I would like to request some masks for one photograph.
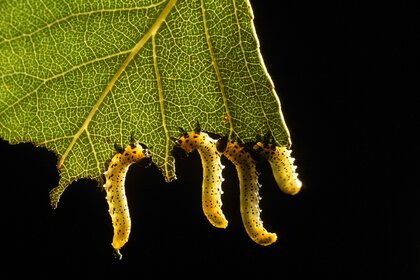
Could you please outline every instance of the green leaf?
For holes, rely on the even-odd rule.
[[[148,146],[154,162],[162,171],[167,182],[175,178],[174,159],[171,153],[174,145],[170,137],[179,137],[179,128],[192,131],[198,120],[203,130],[247,142],[254,141],[257,135],[270,133],[280,146],[290,146],[290,138],[281,113],[280,104],[262,60],[252,20],[254,16],[247,0],[192,0],[72,1],[45,0],[40,1],[6,0],[0,2],[0,137],[12,143],[31,142],[37,146],[44,146],[59,156],[60,183],[53,193],[52,202],[55,207],[60,195],[71,182],[80,178],[100,179],[114,151],[114,143],[126,147],[131,137]]]

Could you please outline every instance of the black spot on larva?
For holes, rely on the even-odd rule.
[[[115,143],[114,145],[114,149],[118,152],[116,153],[122,153],[124,151],[123,147],[118,144]]]
[[[201,128],[200,124],[197,120],[196,125],[194,131],[196,133],[200,133],[202,131]]]
[[[148,148],[145,144],[141,143],[136,143],[141,146],[144,151],[142,151],[146,154],[144,155],[147,155],[148,151],[147,152]]]

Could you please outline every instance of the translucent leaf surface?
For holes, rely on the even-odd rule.
[[[31,142],[38,146],[43,146],[57,154],[59,158],[57,166],[60,172],[59,194],[74,180],[81,178],[99,179],[114,151],[114,144],[126,146],[132,138],[148,146],[154,162],[162,171],[167,181],[175,178],[174,159],[171,153],[174,145],[170,137],[179,137],[179,127],[192,131],[198,120],[203,130],[229,137],[234,137],[244,142],[254,141],[257,135],[271,133],[280,146],[290,146],[289,135],[281,114],[280,104],[262,60],[252,21],[253,15],[247,0],[209,0],[81,1],[63,1],[49,0],[39,1],[7,0],[0,2],[0,137],[12,143]]]

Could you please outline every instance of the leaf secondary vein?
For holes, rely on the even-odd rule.
[[[23,33],[17,36],[9,38],[2,38],[2,41],[0,41],[0,45],[7,42],[11,42],[19,39],[25,37],[30,37],[44,30],[60,23],[65,22],[72,18],[82,16],[89,16],[97,13],[112,12],[121,12],[128,11],[143,10],[152,8],[157,7],[164,3],[167,0],[164,0],[158,3],[146,6],[129,8],[108,9],[94,10],[86,12],[77,13],[71,14],[62,18],[56,20],[50,23],[46,23],[46,25],[39,28],[30,33]]]
[[[252,81],[253,89],[255,96],[258,100],[260,104],[262,103],[258,94],[257,86],[256,88],[257,83],[252,76],[252,74],[247,60],[242,38],[242,29],[240,25],[238,14],[238,9],[236,4],[236,0],[234,0],[233,3],[234,10],[234,14],[238,31],[239,40],[239,44],[241,51],[241,53],[244,59],[246,68],[248,73],[248,75]],[[262,112],[264,116],[267,121],[267,126],[268,124],[269,131],[273,131],[272,126],[270,120],[266,114],[264,109]],[[257,52],[259,56],[259,61],[261,65],[265,68],[264,64],[259,48],[259,46],[257,46]],[[254,37],[257,38],[254,25],[252,23],[252,30],[254,34]],[[274,86],[270,78],[269,78],[270,84],[273,91],[274,91]],[[264,69],[267,76],[268,77],[269,77],[268,72]],[[251,13],[252,18],[253,18],[252,9],[248,9],[252,12]],[[250,2],[246,2],[248,3],[246,4],[250,6]],[[277,98],[277,94],[272,94]],[[279,112],[281,114],[280,109]]]
[[[216,58],[212,44],[211,39],[208,28],[206,15],[206,11],[204,5],[204,0],[201,0],[201,8],[205,35],[209,51],[211,58],[211,63],[215,72],[218,86],[221,94],[227,117],[229,124],[229,137],[230,139],[233,133],[233,124],[228,105],[227,98],[225,90],[220,71],[219,67],[217,63]]]
[[[170,178],[168,166],[169,158],[169,143],[170,145],[169,138],[169,134],[166,123],[165,110],[163,91],[161,81],[161,77],[160,72],[158,67],[157,56],[156,45],[155,40],[155,36],[152,36],[153,61],[156,79],[157,83],[159,99],[160,111],[161,112],[162,124],[165,136],[165,156],[164,160],[165,162],[164,166],[165,178],[168,179]]]
[[[162,24],[166,19],[172,9],[177,1],[178,0],[169,0],[167,4],[148,31],[144,35],[133,48],[129,54],[115,74],[106,86],[103,91],[99,98],[92,108],[79,130],[75,133],[73,138],[63,155],[60,159],[57,168],[60,169],[75,144],[83,132],[85,132],[91,121],[106,97],[111,91],[116,82],[121,75],[129,64],[133,59],[138,52],[142,49],[152,36],[156,34]]]
[[[98,172],[99,174],[101,173],[101,169],[99,160],[97,156],[96,149],[95,151],[95,146],[91,138],[91,136],[87,128],[86,130],[86,134],[90,145],[94,156],[97,167]]]
[[[0,111],[0,115],[5,114],[7,110],[11,109],[21,102],[27,98],[31,97],[32,95],[37,93],[40,88],[49,82],[64,76],[69,73],[76,70],[91,64],[109,59],[125,54],[131,52],[131,50],[127,51],[124,51],[117,53],[98,58],[92,60],[72,67],[63,72],[59,73],[47,78],[42,78],[21,72],[13,73],[12,74],[0,75],[0,78],[11,76],[20,75],[25,75],[41,81],[38,86],[31,91],[27,93],[12,103],[6,106],[3,111]]]

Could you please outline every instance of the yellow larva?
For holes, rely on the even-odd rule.
[[[125,178],[130,165],[149,156],[147,150],[142,148],[140,144],[133,144],[126,147],[124,151],[116,153],[109,164],[108,170],[104,173],[106,181],[104,187],[106,191],[106,196],[113,225],[114,233],[112,245],[119,256],[119,250],[128,240],[131,228],[131,222],[125,191]]]
[[[259,199],[260,201],[259,190],[258,176],[255,163],[250,154],[242,147],[238,144],[236,142],[228,141],[226,148],[223,154],[235,165],[238,175],[240,187],[240,210],[244,226],[248,235],[249,235],[252,240],[261,245],[267,246],[273,243],[277,240],[276,234],[268,232],[264,227],[260,216]]]
[[[228,223],[221,209],[222,205],[221,196],[223,194],[221,187],[223,180],[222,175],[222,171],[224,167],[221,163],[221,153],[217,150],[216,145],[217,141],[204,132],[190,132],[184,134],[180,139],[176,141],[177,145],[188,153],[197,150],[201,158],[203,169],[202,196],[202,209],[209,222],[214,226],[220,228],[226,228]]]
[[[254,145],[254,149],[265,158],[267,159],[270,165],[275,179],[280,189],[285,193],[293,195],[297,194],[301,190],[302,182],[298,178],[298,174],[296,171],[296,166],[293,165],[295,159],[291,157],[291,150],[289,150],[285,147],[279,147],[272,144],[267,144],[265,145],[261,142],[259,142]]]

